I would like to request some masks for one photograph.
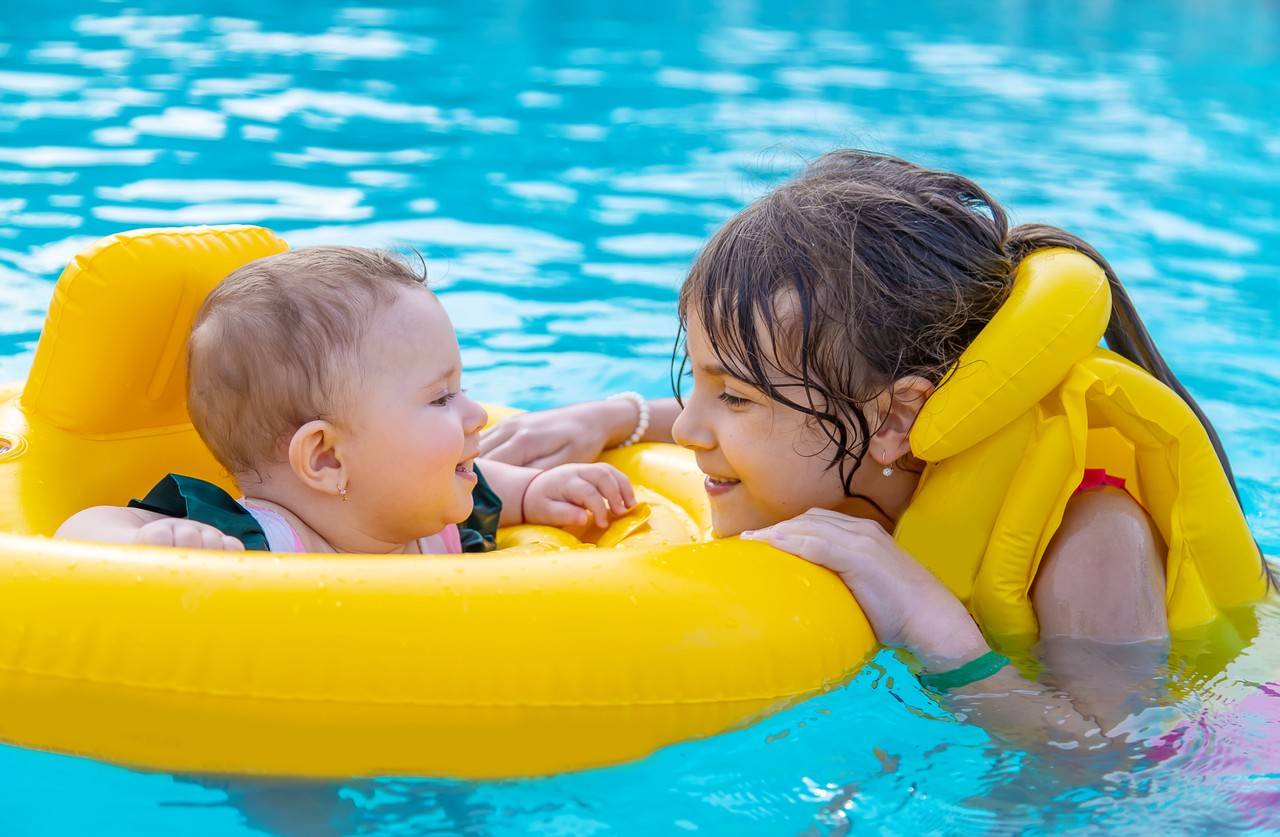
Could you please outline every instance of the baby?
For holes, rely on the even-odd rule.
[[[96,507],[77,513],[61,526],[56,536],[87,540],[229,550],[262,549],[277,552],[452,553],[492,549],[497,526],[530,523],[572,527],[601,526],[636,505],[632,489],[624,474],[605,464],[568,465],[542,470],[489,461],[476,468],[480,434],[487,413],[460,388],[461,358],[450,319],[421,276],[391,254],[352,247],[314,247],[260,259],[237,270],[212,291],[197,316],[189,342],[188,406],[196,431],[245,493],[238,502],[209,482],[171,475],[129,508]]]

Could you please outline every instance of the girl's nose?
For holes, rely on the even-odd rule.
[[[706,424],[696,404],[696,396],[687,400],[681,412],[676,419],[672,427],[672,436],[674,441],[681,446],[693,450],[710,450],[715,446],[714,435]]]

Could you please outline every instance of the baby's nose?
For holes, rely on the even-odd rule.
[[[467,399],[467,405],[468,410],[467,419],[467,433],[478,433],[488,422],[488,413],[482,405],[465,395],[462,396]]]

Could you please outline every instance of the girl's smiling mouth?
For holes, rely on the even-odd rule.
[[[707,475],[704,482],[705,489],[708,495],[712,497],[726,493],[740,484],[740,480],[725,478],[720,478]]]

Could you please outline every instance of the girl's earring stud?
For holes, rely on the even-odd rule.
[[[885,466],[882,471],[882,475],[885,477],[889,477],[893,475],[894,469],[891,467]]]
[[[348,502],[348,494],[347,489],[344,485],[339,487],[339,492],[342,502]]]

